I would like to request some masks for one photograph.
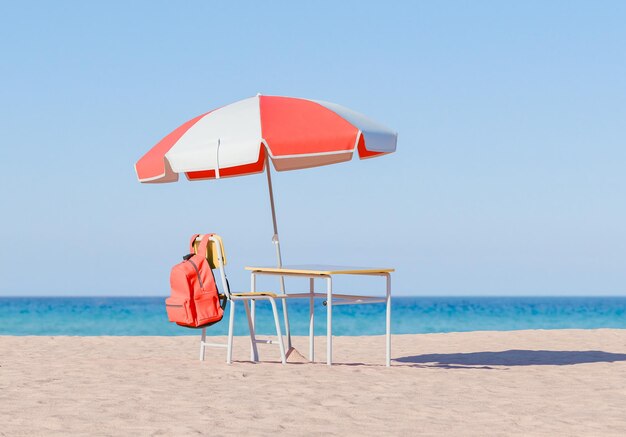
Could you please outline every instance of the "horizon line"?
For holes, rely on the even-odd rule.
[[[491,294],[469,294],[465,295],[453,294],[433,295],[429,294],[409,295],[392,295],[391,298],[488,298],[501,298],[540,297],[551,298],[557,297],[572,298],[585,298],[594,297],[599,298],[622,297],[626,298],[626,292],[619,294],[537,294],[513,294],[509,295]],[[166,298],[170,295],[0,295],[0,299],[5,298]]]

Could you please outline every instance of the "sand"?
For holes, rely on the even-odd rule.
[[[384,337],[337,337],[334,342],[336,365],[329,369],[325,364],[294,363],[283,366],[277,363],[278,354],[276,346],[260,345],[261,363],[245,362],[249,354],[245,337],[236,337],[234,355],[238,361],[229,366],[224,363],[225,349],[208,349],[206,362],[198,362],[197,337],[0,337],[0,435],[50,436],[63,435],[290,435],[470,435],[626,435],[626,330],[576,330],[461,333],[393,336],[392,368],[384,368]],[[307,339],[299,336],[293,340],[298,350],[306,355]],[[317,358],[324,359],[324,338],[317,338]]]

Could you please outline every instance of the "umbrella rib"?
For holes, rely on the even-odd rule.
[[[216,179],[219,179],[220,177],[220,172],[219,167],[220,169],[219,160],[219,154],[220,144],[220,140],[219,137],[217,141],[216,154],[216,164],[215,175]]]

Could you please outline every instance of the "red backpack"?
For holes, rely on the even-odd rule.
[[[190,248],[191,253],[183,257],[183,261],[172,268],[170,276],[171,294],[165,301],[168,318],[170,322],[174,322],[181,326],[192,327],[205,327],[220,321],[223,317],[226,300],[225,296],[220,303],[218,291],[212,270],[206,258],[207,248],[210,237],[214,234],[207,234],[203,236],[195,254],[194,253],[194,243],[199,234],[195,234],[191,239]]]

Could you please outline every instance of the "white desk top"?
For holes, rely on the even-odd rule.
[[[390,273],[396,270],[392,268],[365,267],[347,266],[328,265],[310,264],[305,265],[288,265],[280,267],[272,266],[246,266],[245,269],[251,271],[271,273],[313,274],[327,275],[336,274],[349,274],[354,275],[363,274]]]

